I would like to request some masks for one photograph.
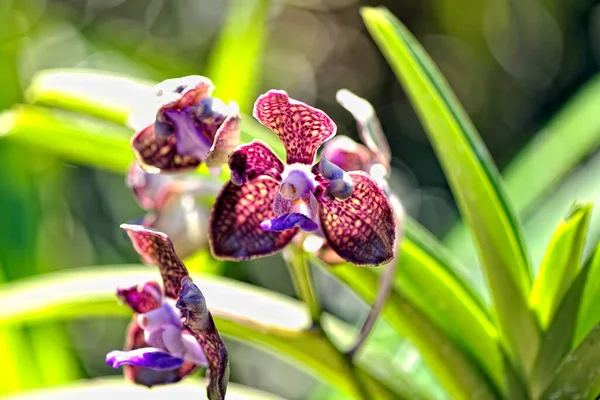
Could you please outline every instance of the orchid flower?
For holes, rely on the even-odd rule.
[[[232,180],[224,186],[216,201],[211,215],[209,237],[212,253],[218,258],[241,260],[272,254],[287,245],[300,230],[321,233],[329,245],[340,257],[357,265],[377,265],[387,263],[394,255],[396,232],[393,211],[383,191],[373,178],[361,171],[346,172],[324,158],[315,163],[316,153],[320,146],[336,134],[336,124],[322,111],[290,98],[285,91],[272,90],[258,97],[252,114],[259,122],[273,131],[283,143],[286,151],[285,165],[266,144],[257,140],[239,147],[228,157]]]
[[[147,386],[177,382],[201,366],[209,367],[207,375],[209,393],[213,392],[211,399],[223,399],[228,378],[227,351],[217,331],[200,290],[191,281],[185,267],[176,254],[171,241],[164,233],[147,229],[140,225],[122,225],[129,236],[135,249],[146,263],[158,265],[162,277],[163,289],[155,282],[148,282],[138,286],[117,289],[117,294],[135,313],[129,327],[124,351],[113,351],[107,354],[106,362],[114,368],[125,367],[125,377],[135,382]]]
[[[186,77],[166,80],[156,86],[155,91],[159,106],[154,123],[148,125],[133,136],[131,144],[137,159],[144,170],[151,172],[175,172],[195,168],[203,162],[209,167],[216,167],[225,163],[230,152],[240,143],[240,117],[238,105],[233,102],[226,105],[219,99],[211,97],[214,87],[208,78],[200,76],[188,76]]]
[[[142,225],[162,232],[170,237],[179,256],[184,258],[194,253],[208,244],[208,230],[209,208],[198,200],[198,196],[209,195],[216,196],[221,186],[206,180],[202,180],[192,174],[153,174],[145,172],[135,161],[128,170],[126,183],[131,188],[140,207],[147,211],[146,215],[137,221]]]

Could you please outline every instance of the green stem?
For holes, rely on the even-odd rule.
[[[314,327],[320,325],[320,320],[322,311],[320,303],[313,285],[312,270],[311,266],[307,261],[303,250],[295,244],[289,244],[284,251],[284,258],[289,269],[298,298],[306,304],[309,310]]]
[[[289,244],[283,252],[285,261],[289,268],[293,283],[298,297],[308,306],[315,331],[326,340],[328,344],[335,352],[346,367],[347,381],[353,385],[357,395],[364,400],[372,399],[369,392],[359,375],[351,357],[349,357],[336,347],[332,340],[322,328],[320,322],[322,314],[322,309],[313,285],[312,268],[303,249],[296,244]]]

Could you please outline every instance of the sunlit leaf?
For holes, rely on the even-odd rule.
[[[94,116],[123,125],[127,124],[131,114],[146,110],[156,110],[156,105],[153,87],[155,83],[140,81],[133,78],[93,70],[77,69],[59,69],[41,71],[35,75],[31,85],[27,88],[27,98],[30,103],[65,109]],[[270,145],[279,156],[284,155],[283,146],[276,136],[261,125],[250,116],[244,115],[242,121],[242,142],[249,142],[256,137]],[[129,130],[130,137],[134,131]]]
[[[440,382],[452,398],[494,398],[497,394],[496,390],[485,374],[481,371],[479,366],[463,348],[441,330],[409,300],[396,288],[392,292],[386,306],[383,310],[382,315],[398,333],[407,338],[418,347],[426,363],[432,370]],[[343,282],[349,286],[368,303],[372,302],[376,295],[378,276],[371,268],[358,268],[349,264],[341,264],[330,268],[324,267]]]
[[[541,130],[535,133],[533,137],[502,173],[507,194],[517,214],[521,216],[530,213],[535,205],[546,201],[545,194],[555,187],[588,155],[600,147],[600,115],[597,111],[597,105],[600,98],[600,75],[596,75],[582,86]],[[446,242],[455,254],[463,261],[475,261],[466,228],[460,221],[447,236]]]
[[[598,248],[587,261],[564,295],[544,336],[530,381],[534,397],[538,397],[541,392],[554,378],[554,374],[567,353],[571,350],[574,342],[575,333],[581,302],[591,269],[600,264],[600,252]]]
[[[233,339],[252,344],[273,352],[329,383],[348,395],[356,395],[356,383],[349,374],[347,360],[316,330],[303,330],[311,324],[308,315],[299,303],[263,289],[216,276],[192,274],[194,281],[203,292],[220,333]],[[8,327],[12,324],[102,316],[129,316],[132,312],[126,307],[118,304],[113,293],[117,286],[126,287],[157,278],[150,267],[115,266],[109,267],[61,271],[15,282],[0,287],[0,325]],[[390,391],[358,366],[356,371],[371,391],[380,399],[394,398]]]
[[[206,399],[206,390],[199,379],[195,384],[191,380],[175,385],[169,385],[156,387],[150,390],[144,387],[127,382],[122,379],[108,378],[104,378],[86,381],[82,381],[64,386],[27,391],[7,397],[12,400],[50,400],[84,398],[82,399],[134,398],[138,397],[150,400],[155,399],[160,400],[172,397],[188,397],[196,399]],[[228,385],[227,400],[276,400],[281,398],[278,396],[234,383]]]
[[[268,27],[269,0],[231,0],[229,4],[227,16],[217,40],[210,53],[208,63],[205,74],[212,79],[217,88],[214,94],[225,101],[234,100],[239,104],[241,110],[245,112],[251,112],[253,102],[257,95],[256,91],[262,75],[262,55],[264,50]]]
[[[536,312],[543,328],[547,327],[551,320],[557,307],[574,278],[578,270],[582,254],[592,209],[591,203],[583,205],[574,205],[568,216],[558,226],[550,243],[533,286],[530,298],[530,304]]]
[[[445,173],[464,219],[473,232],[475,242],[490,285],[501,332],[513,360],[519,360],[528,372],[531,368],[538,350],[540,333],[536,318],[527,305],[531,282],[529,263],[517,221],[506,200],[497,171],[485,147],[471,122],[439,71],[413,36],[390,12],[382,8],[364,8],[362,14],[368,29],[398,77],[423,124]]]
[[[576,326],[576,331],[574,341],[575,345],[579,344],[588,333],[590,333],[594,327],[600,323],[600,252],[597,248],[584,268],[589,268],[588,277],[585,284],[585,288],[583,292],[583,296],[579,310]]]
[[[68,161],[103,168],[120,173],[125,173],[134,157],[129,145],[130,133],[127,129],[110,122],[101,121],[88,117],[72,113],[33,106],[20,106],[0,114],[0,140],[4,139],[13,140],[40,148]]]

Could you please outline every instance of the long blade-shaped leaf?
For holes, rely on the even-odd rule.
[[[259,288],[220,277],[192,274],[196,283],[205,295],[219,331],[228,337],[256,345],[274,352],[331,384],[349,396],[357,395],[355,383],[348,374],[347,363],[336,349],[317,331],[303,330],[311,324],[306,313],[299,303]],[[114,296],[116,286],[126,287],[157,278],[149,267],[116,266],[112,268],[70,270],[40,276],[0,286],[0,325],[7,326],[16,323],[99,316],[127,316],[131,314],[128,308],[119,305]],[[360,367],[356,370],[376,398],[388,399],[393,397],[387,389]]]
[[[465,221],[473,232],[479,255],[488,277],[502,334],[514,360],[520,360],[526,371],[531,370],[539,345],[539,328],[536,318],[527,305],[531,282],[528,258],[521,239],[520,228],[506,200],[497,171],[478,134],[446,82],[420,45],[402,24],[386,9],[364,8],[363,17],[368,29],[397,75],[423,124],[447,177]]]
[[[262,72],[262,55],[267,35],[268,25],[269,0],[231,0],[229,4],[227,16],[216,43],[210,52],[206,75],[210,77],[217,87],[215,95],[224,100],[235,100],[239,105],[241,110],[245,112],[251,111]]]
[[[36,74],[31,84],[27,90],[27,98],[30,103],[60,108],[94,116],[123,125],[129,124],[131,114],[153,112],[157,109],[153,87],[154,83],[141,81],[129,77],[92,70],[78,69],[57,69],[42,71]],[[267,143],[278,155],[284,155],[283,147],[277,137],[249,116],[245,115],[242,120],[242,140],[246,142],[257,138]]]
[[[497,394],[496,390],[485,374],[481,372],[479,365],[469,356],[468,352],[442,331],[401,293],[394,288],[383,312],[383,316],[397,332],[411,340],[419,349],[426,362],[452,398],[494,398]],[[372,302],[376,295],[378,276],[372,269],[360,268],[347,264],[325,268],[349,286],[368,303]]]
[[[554,314],[556,308],[574,279],[579,267],[584,245],[592,208],[591,204],[575,205],[564,220],[559,225],[555,232],[541,265],[539,273],[534,283],[530,298],[530,302],[537,314],[543,328],[548,326]]]
[[[600,263],[600,250],[597,248],[587,261],[565,294],[553,317],[552,321],[544,336],[540,350],[530,381],[534,398],[537,398],[542,391],[551,382],[558,367],[567,353],[571,350],[573,344],[579,311],[581,302],[588,279],[590,270],[596,265]]]
[[[596,399],[600,393],[600,362],[600,325],[597,325],[577,348],[570,352],[561,365],[556,373],[551,379],[549,385],[540,397],[541,400],[561,400],[584,399]]]
[[[129,143],[131,134],[129,130],[110,122],[102,121],[72,113],[33,106],[20,106],[0,114],[0,139],[5,138],[41,148],[56,155],[65,160],[86,165],[96,166],[120,173],[124,173],[134,158]]]
[[[578,314],[574,344],[578,344],[582,341],[584,337],[590,333],[594,327],[600,323],[600,250],[596,249],[589,261],[589,271]]]
[[[597,111],[597,105],[600,98],[600,75],[596,75],[582,86],[577,92],[541,130],[534,134],[533,138],[519,153],[502,173],[507,194],[517,214],[521,216],[528,214],[536,204],[545,201],[544,195],[559,184],[586,156],[594,152],[600,145],[600,115]],[[475,260],[470,254],[475,252],[471,248],[466,226],[460,221],[447,236],[446,242],[455,254],[465,262]],[[541,164],[545,168],[538,168]]]
[[[27,391],[7,397],[6,400],[44,400],[78,398],[86,399],[131,398],[139,397],[148,400],[159,400],[176,397],[186,397],[201,400],[206,398],[206,390],[200,381],[193,383],[189,380],[175,385],[168,385],[156,387],[150,390],[142,386],[126,382],[122,379],[107,378],[82,381],[64,386]],[[227,400],[280,400],[280,397],[231,382],[228,386],[227,395]]]

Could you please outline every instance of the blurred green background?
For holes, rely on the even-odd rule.
[[[35,73],[46,68],[71,67],[100,69],[152,81],[193,74],[205,74],[217,83],[216,97],[234,97],[246,113],[250,111],[255,96],[271,88],[285,89],[293,97],[322,108],[338,123],[339,132],[357,138],[354,119],[335,102],[335,91],[346,87],[373,103],[393,149],[394,183],[409,214],[443,239],[460,219],[442,172],[417,117],[388,66],[364,28],[358,10],[365,5],[386,5],[416,36],[441,69],[477,127],[497,164],[503,171],[527,147],[532,158],[542,143],[550,119],[583,87],[593,81],[600,62],[600,8],[596,1],[524,0],[271,0],[0,0],[0,111],[25,101],[25,91]],[[5,282],[67,268],[137,262],[135,253],[117,225],[143,215],[121,175],[66,162],[38,149],[2,138],[0,129],[0,280]],[[122,346],[126,319],[95,319],[0,328],[0,394],[120,373],[104,365],[104,353]],[[600,157],[594,153],[600,141],[600,128],[593,118],[578,114],[577,121],[557,126],[565,139],[554,147],[545,147],[541,163],[505,171],[513,179],[507,182],[510,196],[523,219],[535,265],[539,261],[553,228],[575,198],[594,201],[600,194],[597,172]],[[321,386],[311,377],[261,351],[230,341],[232,381],[262,388],[292,399],[327,397]],[[280,256],[239,264],[194,263],[192,268],[209,270],[293,296],[293,289]],[[327,310],[356,325],[367,310],[354,296],[323,274],[316,279]],[[377,331],[399,369],[416,372],[423,386],[436,385],[413,346],[381,328]],[[561,174],[533,194],[530,189],[555,161],[574,153]],[[447,242],[464,253],[474,283],[482,280],[470,252],[452,234]],[[600,114],[600,90],[589,89],[587,114]],[[590,226],[590,244],[600,239],[600,226],[595,218]],[[583,146],[578,134],[581,128],[595,138]],[[567,119],[582,110],[570,108],[560,114]]]

